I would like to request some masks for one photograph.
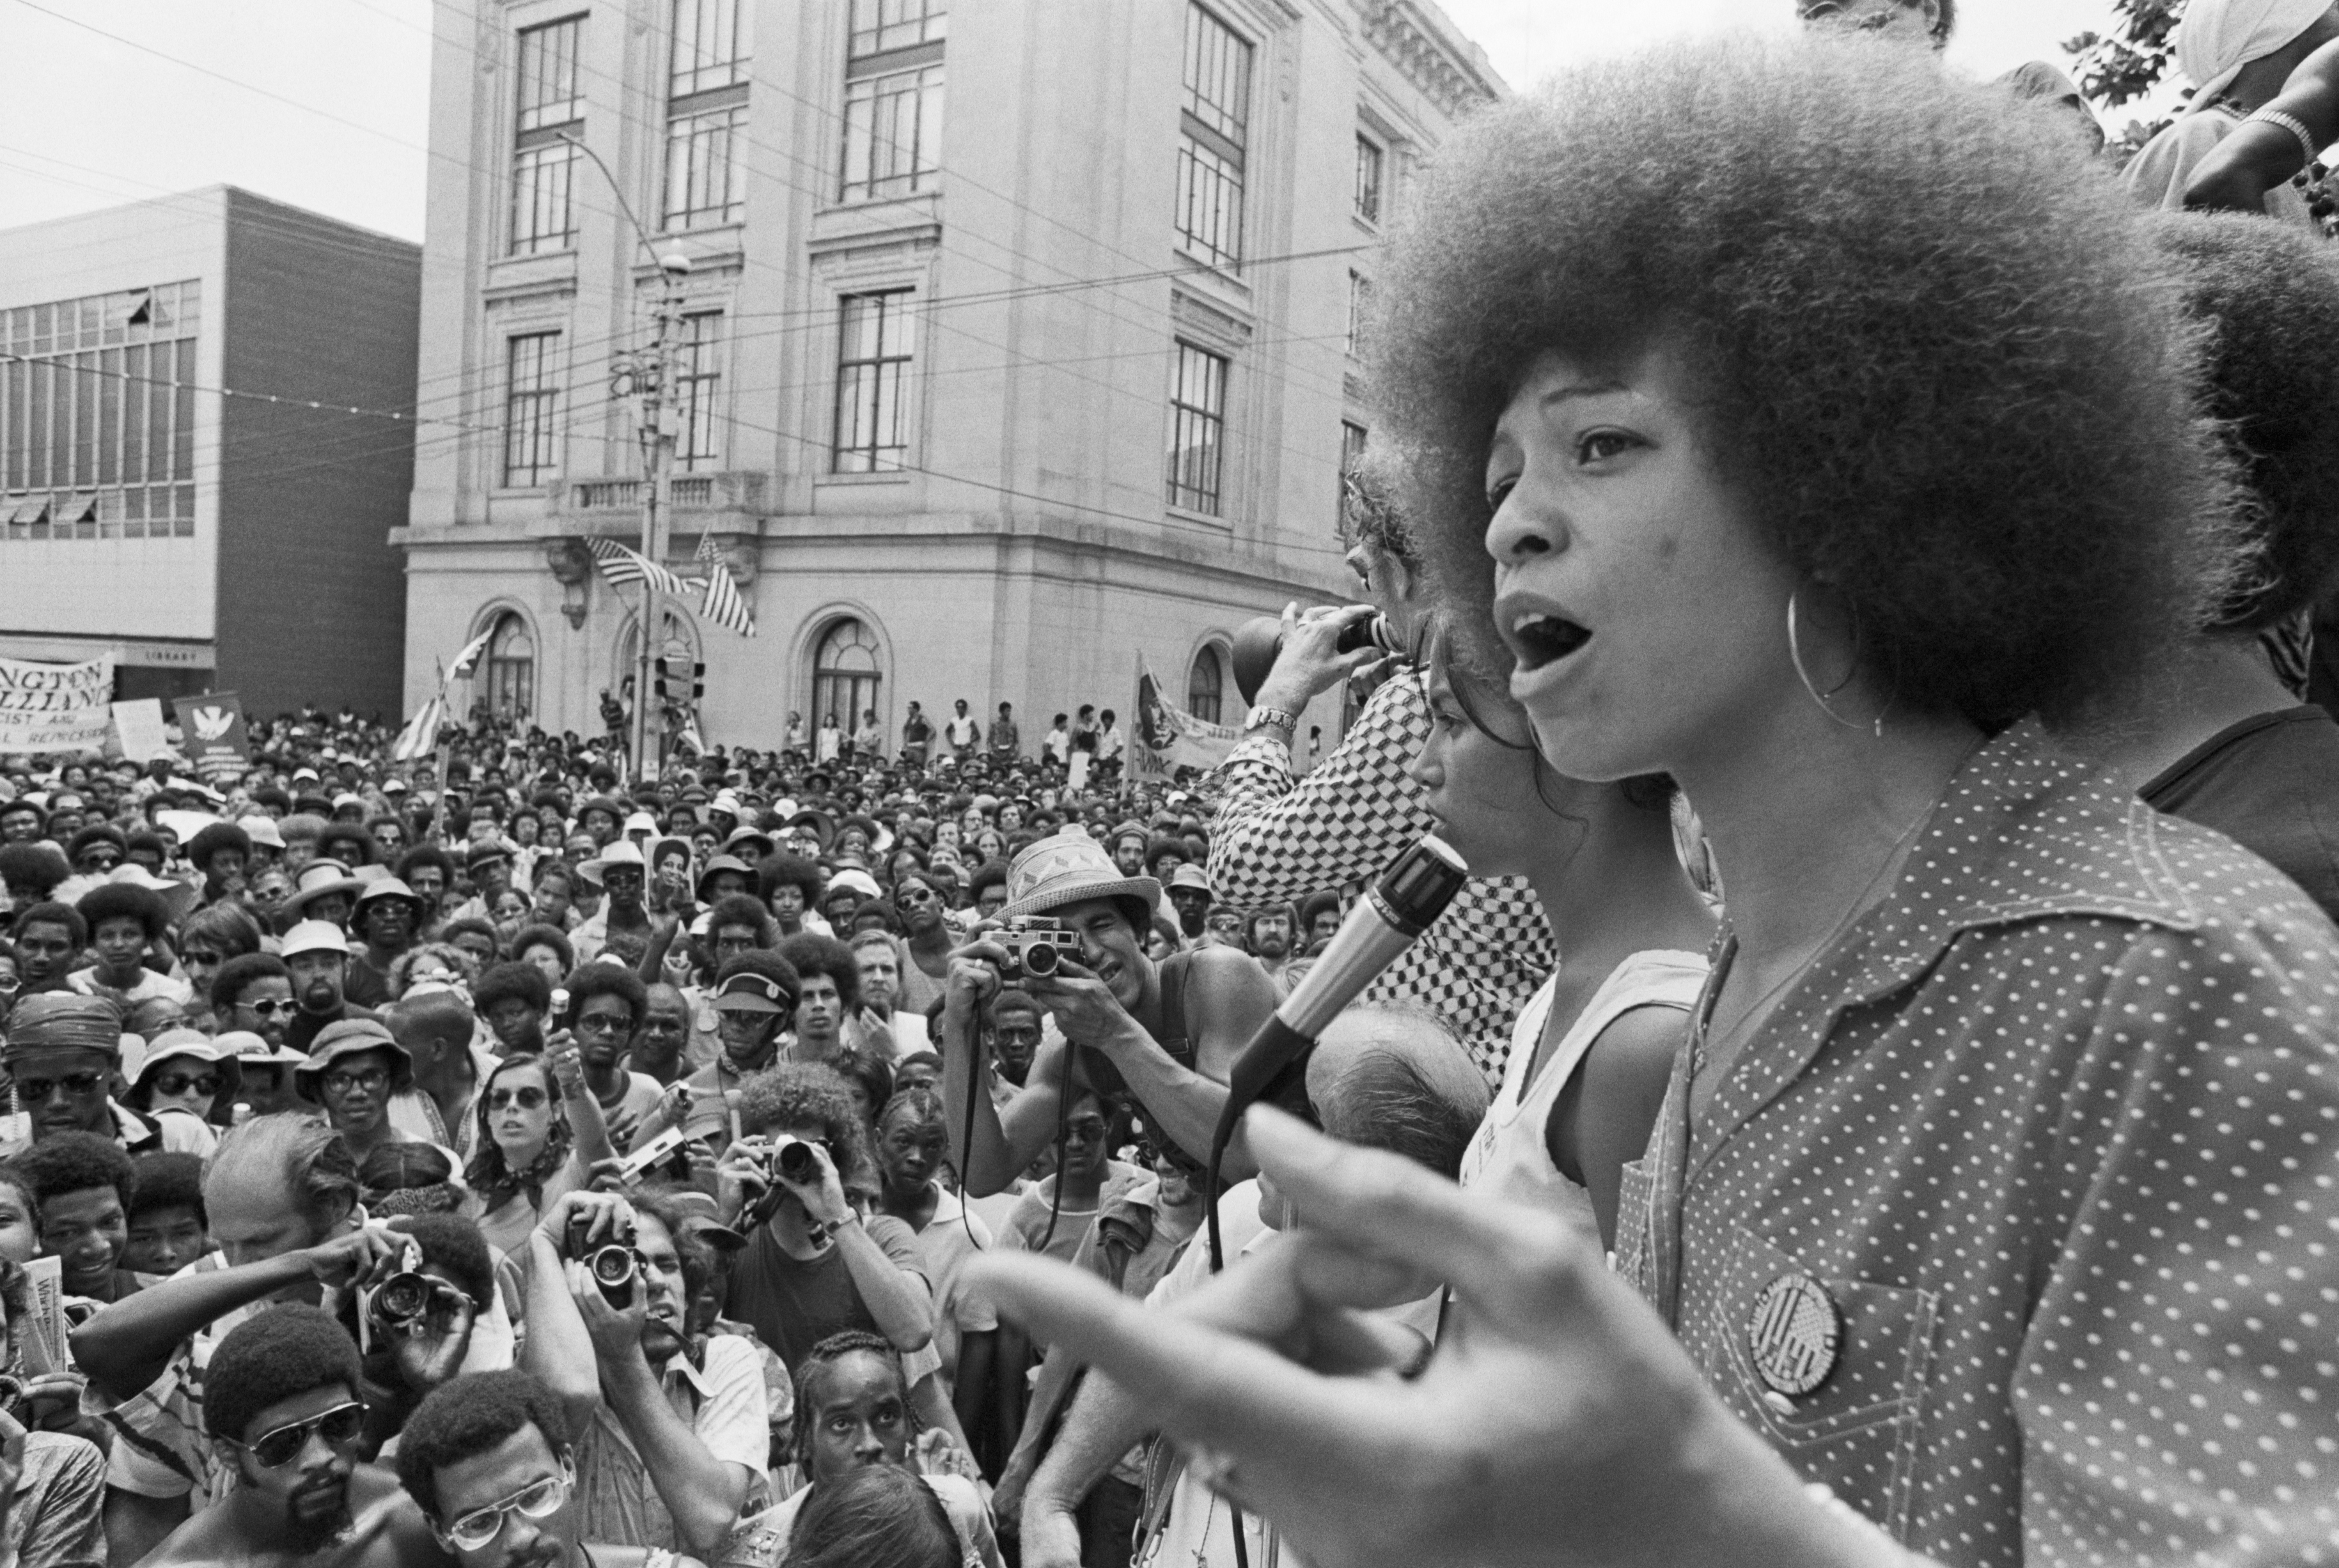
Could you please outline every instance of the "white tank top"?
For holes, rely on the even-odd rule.
[[[1578,1018],[1554,1047],[1532,1083],[1526,1081],[1552,1008],[1557,975],[1545,982],[1524,1007],[1515,1023],[1504,1082],[1466,1154],[1459,1177],[1464,1188],[1560,1213],[1598,1242],[1597,1220],[1586,1188],[1562,1173],[1548,1156],[1545,1127],[1559,1095],[1599,1035],[1623,1013],[1643,1006],[1666,1006],[1688,1013],[1694,1006],[1708,976],[1705,956],[1665,949],[1633,953],[1617,965],[1586,1003]]]

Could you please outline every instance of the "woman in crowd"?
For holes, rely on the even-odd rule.
[[[224,1125],[224,1108],[232,1104],[242,1087],[242,1068],[232,1048],[223,1050],[215,1040],[192,1030],[178,1029],[154,1037],[122,1100],[159,1127],[164,1148],[207,1157],[217,1145],[215,1123]]]
[[[464,1209],[499,1254],[513,1255],[519,1250],[541,1213],[566,1193],[588,1183],[596,1164],[612,1154],[598,1105],[585,1080],[571,1037],[563,1030],[548,1040],[548,1055],[518,1055],[504,1058],[480,1084],[477,1103],[479,1134],[464,1177],[470,1194]]]
[[[1092,1285],[1021,1258],[978,1259],[1003,1305],[1144,1396],[1311,1561],[1901,1563],[2310,1561],[2334,1545],[2321,1305],[2339,1290],[2325,1129],[2339,1114],[2339,938],[2296,885],[2216,833],[2155,814],[2117,780],[2063,761],[2039,726],[2107,703],[2228,597],[2235,562],[2227,471],[2197,405],[2176,272],[2137,212],[2028,110],[1887,47],[1730,38],[1581,69],[1473,122],[1419,184],[1382,273],[1371,378],[1414,516],[1440,520],[1425,553],[1458,630],[1500,658],[1553,765],[1588,781],[1669,774],[1700,814],[1722,879],[1727,922],[1646,1156],[1626,1170],[1613,1277],[1594,1248],[1535,1209],[1481,1202],[1255,1111],[1249,1146],[1313,1234],[1221,1287],[1218,1318],[1278,1343],[1318,1343],[1339,1307],[1450,1281],[1470,1326],[1409,1382],[1327,1379],[1195,1321],[1148,1323]]]

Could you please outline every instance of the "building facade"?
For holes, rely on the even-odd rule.
[[[406,616],[401,560],[386,540],[402,518],[412,475],[413,423],[396,416],[414,404],[419,247],[225,186],[0,232],[0,656],[53,661],[115,656],[119,698],[235,690],[255,714],[318,704],[392,715],[400,705]]]
[[[1030,750],[1053,714],[1087,703],[1130,713],[1140,661],[1207,717],[1241,721],[1227,650],[1241,619],[1355,591],[1334,537],[1340,467],[1370,427],[1351,349],[1375,241],[1404,199],[1408,168],[1463,115],[1505,91],[1478,52],[1426,0],[479,0],[438,9],[419,383],[423,427],[408,527],[407,704],[419,705],[455,649],[492,631],[489,659],[457,698],[586,733],[635,666],[635,597],[593,569],[592,540],[642,541],[636,405],[611,394],[613,359],[646,340],[665,254],[686,253],[666,564],[686,576],[728,571],[755,616],[755,638],[670,612],[656,647],[706,669],[700,725],[709,742],[775,746],[794,712],[812,729],[833,709],[848,731],[873,710],[893,743],[911,699],[938,720],[963,697],[987,725],[999,701],[1013,702]]]

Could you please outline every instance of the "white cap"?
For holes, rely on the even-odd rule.
[[[281,955],[284,959],[310,952],[332,952],[346,955],[351,952],[346,936],[340,928],[326,921],[303,921],[294,924],[282,939]]]

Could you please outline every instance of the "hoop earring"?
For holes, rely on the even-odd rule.
[[[1837,713],[1829,701],[1849,686],[1857,672],[1856,664],[1839,683],[1822,695],[1808,674],[1800,647],[1797,603],[1801,585],[1790,594],[1786,608],[1786,629],[1791,664],[1808,695],[1834,722],[1849,729],[1870,728],[1875,738],[1881,739],[1884,715],[1880,711],[1870,725],[1863,725]]]

